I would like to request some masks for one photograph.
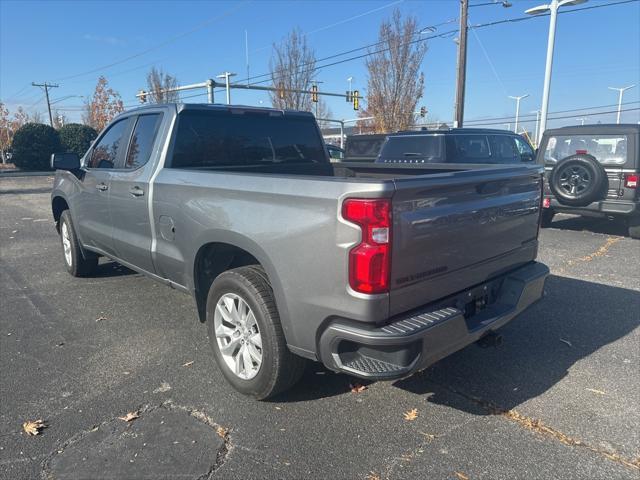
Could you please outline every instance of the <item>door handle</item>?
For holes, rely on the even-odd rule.
[[[100,191],[106,191],[108,188],[108,186],[104,183],[99,183],[94,187]]]
[[[137,186],[133,186],[129,191],[129,193],[135,197],[139,197],[144,195],[144,190]]]

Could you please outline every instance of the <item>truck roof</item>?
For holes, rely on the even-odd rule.
[[[552,129],[545,129],[544,136],[559,135],[597,134],[614,134],[619,133],[632,134],[636,134],[640,133],[640,125],[636,124],[592,124],[588,125],[582,125],[568,126]]]
[[[178,113],[184,110],[214,110],[223,111],[236,110],[272,112],[276,112],[282,114],[292,115],[313,116],[311,112],[278,109],[267,107],[259,107],[247,105],[208,104],[196,103],[168,103],[158,104],[155,103],[151,104],[145,104],[128,110],[124,113],[141,112],[161,106],[170,106],[175,108]]]
[[[477,128],[467,128],[464,127],[460,128],[432,129],[401,131],[388,134],[388,136],[420,135],[427,135],[431,134],[436,135],[465,134],[505,134],[518,135],[510,130],[499,129]]]

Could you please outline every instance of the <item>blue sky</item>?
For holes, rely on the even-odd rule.
[[[126,105],[136,106],[135,93],[145,85],[145,74],[153,64],[178,77],[181,84],[201,82],[226,70],[238,72],[238,79],[246,78],[245,29],[248,36],[251,75],[267,73],[271,44],[279,41],[295,26],[305,31],[318,59],[375,42],[381,20],[388,18],[396,7],[405,15],[414,15],[424,28],[458,18],[458,1],[454,0],[308,1],[278,1],[258,0],[238,2],[212,1],[53,1],[43,2],[0,0],[0,99],[13,111],[19,105],[46,113],[42,91],[29,85],[33,81],[59,82],[60,88],[52,90],[52,99],[92,94],[98,74],[105,74],[111,86],[121,94]],[[625,108],[640,108],[640,1],[628,4],[559,15],[550,106],[550,112],[617,104],[617,94],[606,87],[639,84],[625,93]],[[520,113],[527,114],[540,107],[548,27],[548,16],[511,24],[503,24],[470,31],[465,120],[513,116],[516,104],[507,95],[531,95],[522,101]],[[424,97],[419,104],[428,107],[430,118],[448,121],[452,118],[455,83],[456,44],[453,37],[428,40],[429,48],[422,67],[426,79]],[[353,86],[366,94],[366,72],[363,58],[322,69],[317,76],[326,91],[342,92],[348,88],[347,77],[354,76]],[[513,0],[511,9],[495,5],[470,7],[470,25],[523,16],[523,11],[544,1]],[[233,103],[269,105],[267,93],[233,91]],[[82,98],[72,97],[55,104],[72,120],[79,120]],[[353,118],[356,112],[342,99],[330,99],[329,104],[335,118]],[[550,122],[549,126],[574,123],[587,110],[565,113],[569,118]],[[623,121],[639,122],[640,110],[623,112]],[[587,121],[615,122],[614,113],[587,118]],[[577,8],[611,3],[617,0],[591,0]],[[436,34],[457,28],[456,22],[438,26]],[[217,93],[216,101],[224,101],[223,93]],[[470,0],[471,5],[489,0]],[[205,101],[203,95],[192,100]]]

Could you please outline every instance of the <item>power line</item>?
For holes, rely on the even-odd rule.
[[[483,28],[508,23],[514,23],[537,19],[549,15],[548,13],[535,16],[529,16],[517,17],[479,24],[470,25],[469,29]],[[314,62],[309,62],[296,66],[299,68],[307,66],[360,51],[369,48],[377,46],[385,42],[378,42],[338,53],[319,59]],[[333,66],[362,58],[379,53],[382,53],[390,50],[390,48],[385,48],[380,50],[372,51],[327,64],[316,66],[308,70],[310,72]],[[620,1],[605,4],[571,9],[571,10],[560,11],[559,14],[566,14],[581,11],[614,6],[618,5],[638,2],[639,0],[618,0]],[[404,42],[400,46],[408,45],[427,40],[437,38],[445,38],[459,32],[458,28],[449,31]],[[255,79],[265,77],[269,77],[273,74],[269,72],[240,80],[239,82],[246,82]],[[450,21],[449,21],[423,28],[418,34],[422,33],[426,29],[436,27],[443,24],[453,23]],[[295,73],[307,73],[307,71],[297,69]],[[252,84],[266,83],[269,79],[263,81],[253,82]],[[278,76],[276,71],[276,79],[283,78],[282,74]]]
[[[596,116],[613,113],[617,113],[619,110],[609,110],[605,111],[588,113],[581,114],[581,116],[587,117]],[[505,124],[504,120],[499,121],[475,123],[474,126],[483,125],[494,125]],[[549,120],[556,120],[570,118],[574,118],[575,113],[574,115],[568,115],[552,117],[549,117]],[[636,111],[640,110],[640,107],[633,107],[635,108],[622,109],[621,112]],[[522,123],[536,121],[531,119],[522,121]],[[514,118],[513,116],[509,118]]]
[[[49,96],[49,88],[57,88],[60,86],[57,84],[52,84],[45,82],[41,84],[36,83],[32,81],[32,86],[39,87],[43,88],[45,93],[46,100],[49,118],[50,122],[50,126],[53,127],[53,122],[51,108],[51,104]]]
[[[565,110],[550,112],[550,115],[557,114],[575,112],[579,112],[587,110],[597,109],[602,108],[617,107],[617,103],[615,104],[610,104],[606,105],[585,107]],[[480,124],[484,124],[487,120],[491,121],[496,120],[510,120],[516,117],[512,115],[513,116],[495,117],[490,117],[483,119],[475,119],[466,121],[465,123]],[[536,114],[524,114],[519,117],[524,118],[531,117],[531,119],[526,121],[534,121]],[[624,102],[623,105],[631,105],[640,103],[640,101],[631,101],[627,102]]]

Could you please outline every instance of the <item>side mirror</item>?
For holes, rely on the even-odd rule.
[[[59,170],[75,170],[80,169],[80,160],[79,156],[75,153],[68,152],[70,153],[55,153],[51,155],[51,168]]]
[[[524,153],[522,154],[521,155],[521,161],[524,162],[530,162],[534,161],[535,157],[535,155],[530,153]]]

